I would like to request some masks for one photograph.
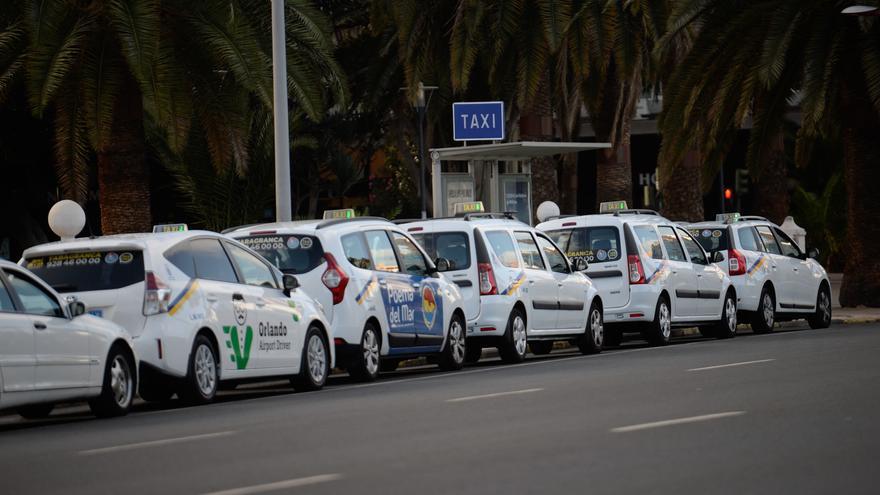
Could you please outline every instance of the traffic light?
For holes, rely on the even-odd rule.
[[[735,169],[735,189],[738,195],[743,195],[749,193],[749,171],[746,169]]]
[[[730,188],[725,188],[724,191],[724,199],[730,201],[728,200],[732,200],[733,196],[733,190]]]

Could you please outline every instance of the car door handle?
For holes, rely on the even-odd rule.
[[[794,267],[793,270],[794,272],[798,272],[800,270],[796,267]]]
[[[255,303],[257,307],[263,307],[266,305],[266,301],[264,299],[260,298],[258,298]]]
[[[243,301],[244,299],[243,295],[239,293],[233,293],[232,296],[232,300],[236,300]]]
[[[209,294],[206,296],[206,300],[209,302],[213,303],[218,301],[218,297],[214,294]]]
[[[47,326],[45,323],[41,322],[34,322],[34,328],[38,330],[44,330],[48,327]]]
[[[534,280],[530,280],[527,282],[531,285],[535,283],[535,281]]]

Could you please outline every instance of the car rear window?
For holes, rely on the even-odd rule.
[[[726,227],[724,228],[688,228],[687,230],[696,241],[702,246],[705,251],[710,253],[716,251],[727,250],[729,246],[728,239],[728,232]]]
[[[612,226],[602,226],[600,227],[590,227],[553,231],[547,233],[571,260],[582,259],[589,263],[599,262],[616,261],[622,257],[622,250],[620,244],[619,230]]]
[[[29,257],[25,259],[25,266],[57,291],[62,293],[119,289],[143,281],[145,277],[142,250],[126,250],[108,251],[89,251]]]
[[[432,259],[444,258],[450,263],[450,271],[467,269],[471,266],[470,251],[470,244],[468,235],[464,232],[444,232],[440,233],[417,234],[413,236],[425,250]]]
[[[284,273],[299,274],[310,272],[322,263],[324,252],[320,240],[313,236],[305,235],[276,235],[254,235],[236,239],[240,242],[267,259]]]

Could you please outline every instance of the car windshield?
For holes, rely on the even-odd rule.
[[[305,235],[255,235],[237,239],[272,263],[284,273],[295,274],[307,273],[315,268],[323,262],[323,249],[319,240],[313,236]]]
[[[717,251],[727,250],[729,245],[728,242],[728,233],[726,227],[720,228],[705,227],[701,228],[695,227],[689,227],[687,230],[692,236],[703,248],[707,252],[711,253]]]
[[[119,250],[117,251],[91,251],[27,257],[25,261],[25,266],[57,291],[62,293],[87,291],[110,290],[129,286],[144,281],[145,276],[144,272],[143,253],[137,250]]]
[[[446,259],[449,262],[450,270],[463,270],[470,267],[470,249],[468,235],[464,232],[446,232],[442,233],[418,234],[413,236],[425,250],[433,260],[440,258]]]

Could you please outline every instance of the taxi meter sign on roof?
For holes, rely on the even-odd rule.
[[[717,214],[715,218],[716,222],[728,223],[732,223],[738,221],[742,215],[736,211],[735,213],[731,213]]]
[[[477,201],[471,202],[456,203],[453,208],[454,208],[453,214],[456,215],[470,213],[481,213],[485,211],[484,206],[482,201]]]
[[[187,224],[180,223],[178,224],[169,224],[155,225],[153,228],[153,233],[185,232],[189,230]]]
[[[605,213],[628,209],[627,208],[627,203],[624,199],[619,201],[604,202],[600,203],[600,213]]]
[[[330,210],[324,211],[323,216],[323,220],[342,219],[347,219],[354,218],[355,214],[354,210],[349,208],[350,209],[344,209]]]

